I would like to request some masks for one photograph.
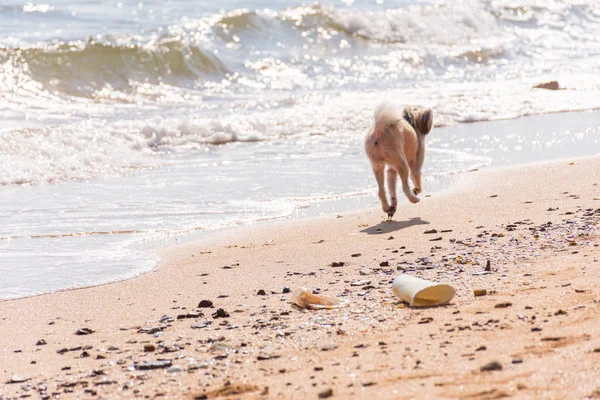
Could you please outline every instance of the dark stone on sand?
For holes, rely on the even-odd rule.
[[[90,355],[87,351],[84,351],[80,354],[80,358],[86,358],[90,356]]]
[[[190,312],[190,313],[178,315],[177,318],[178,320],[182,319],[197,318],[204,316],[204,314],[202,313],[198,313]]]
[[[502,364],[497,361],[493,361],[485,365],[479,368],[481,372],[498,371],[503,369]]]
[[[159,359],[160,360],[152,361],[145,361],[140,364],[134,366],[138,370],[147,370],[158,369],[167,368],[171,366],[173,361],[169,360]]]
[[[338,262],[333,262],[331,263],[331,267],[341,267],[345,266],[345,262],[341,262],[342,261]]]
[[[489,260],[487,260],[485,269],[483,270],[486,271],[491,271],[491,261]]]
[[[521,358],[516,358],[511,361],[513,365],[514,364],[519,364],[523,363],[523,359]]]
[[[269,360],[281,358],[280,357],[279,355],[258,355],[257,358],[258,361],[264,361]]]
[[[440,241],[444,238],[440,237],[436,237],[438,238],[430,239],[430,241]]]
[[[198,308],[214,308],[212,301],[208,300],[203,300],[199,302]]]
[[[224,309],[220,308],[219,307],[216,312],[212,314],[212,316],[214,319],[219,318],[229,318],[230,316]]]
[[[545,337],[540,340],[542,341],[560,341],[566,338],[562,337]]]
[[[258,297],[259,296],[265,296],[266,294],[265,290],[261,289],[257,292]]]
[[[36,346],[40,346],[48,344],[47,343],[44,339],[40,339],[36,344]]]
[[[434,234],[439,232],[435,229],[429,229],[431,230],[427,230],[423,233],[426,234]]]
[[[156,350],[156,346],[153,344],[145,344],[143,349],[145,353],[146,352],[152,352]]]
[[[94,333],[95,331],[89,328],[81,328],[77,330],[75,334],[78,335],[88,335]]]
[[[289,287],[285,286],[282,291],[283,294],[287,294],[291,292],[291,291]]]
[[[333,391],[332,389],[328,389],[323,391],[322,391],[318,393],[318,398],[321,399],[325,399],[333,396]]]
[[[496,303],[495,308],[507,308],[513,305],[511,304],[513,303],[508,302],[504,302],[502,303],[497,304]]]
[[[389,266],[389,262],[387,261],[382,261],[384,262],[380,262],[379,266],[382,267],[387,267]]]

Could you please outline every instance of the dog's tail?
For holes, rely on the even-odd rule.
[[[375,121],[374,124],[373,136],[376,139],[380,138],[383,133],[388,127],[396,124],[402,119],[402,115],[398,112],[397,108],[390,103],[386,102],[383,102],[376,108],[374,116]]]

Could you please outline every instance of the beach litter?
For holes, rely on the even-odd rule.
[[[433,282],[409,275],[403,274],[394,279],[392,287],[394,294],[411,306],[416,307],[421,307],[442,305],[450,302],[455,295],[456,291],[453,287],[447,284],[442,284]]]
[[[318,310],[323,309],[333,309],[340,308],[345,306],[345,302],[333,297],[322,295],[318,295],[314,294],[309,290],[305,288],[300,288],[293,292],[292,303],[304,309]]]

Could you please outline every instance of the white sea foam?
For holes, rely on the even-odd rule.
[[[129,174],[133,169],[157,166],[168,161],[160,153],[169,150],[196,150],[227,143],[284,140],[292,147],[295,140],[339,133],[360,137],[371,123],[372,111],[382,98],[380,92],[349,92],[335,96],[317,97],[313,95],[296,98],[294,104],[286,108],[267,109],[259,103],[251,105],[239,104],[227,113],[203,112],[204,116],[194,117],[194,109],[187,109],[174,117],[152,117],[147,120],[129,119],[114,121],[102,120],[98,121],[88,120],[73,124],[31,129],[14,129],[0,135],[0,178],[2,184],[55,182],[76,179],[89,179],[99,175]],[[516,118],[520,116],[600,108],[599,83],[589,86],[595,77],[561,75],[560,80],[569,90],[553,91],[532,88],[533,84],[553,77],[549,75],[538,78],[498,82],[452,83],[440,88],[430,88],[385,91],[385,98],[397,103],[426,104],[434,109],[435,126],[451,125],[456,123]]]

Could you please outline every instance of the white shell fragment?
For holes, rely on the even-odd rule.
[[[294,291],[292,299],[293,303],[302,308],[315,310],[322,309],[332,309],[339,308],[345,306],[345,303],[336,298],[328,296],[320,295],[315,295],[309,290],[305,288],[301,288]]]

